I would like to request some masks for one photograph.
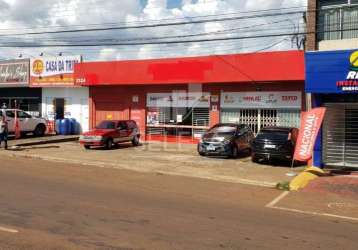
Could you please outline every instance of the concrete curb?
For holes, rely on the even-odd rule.
[[[20,157],[47,161],[61,163],[75,164],[84,166],[88,166],[104,168],[119,169],[132,171],[142,173],[153,173],[169,175],[176,176],[180,176],[205,179],[216,181],[231,183],[248,185],[262,187],[275,188],[276,184],[277,183],[261,181],[239,178],[228,176],[211,175],[198,173],[182,173],[174,171],[158,170],[150,170],[143,168],[137,168],[135,167],[112,163],[106,163],[99,161],[85,161],[67,159],[63,158],[53,157],[38,155],[32,155],[20,153],[8,153],[8,150],[6,154],[0,151],[0,154],[6,155],[15,158]]]
[[[308,168],[307,168],[293,179],[290,183],[289,186],[291,191],[296,191],[305,187],[312,181],[320,176],[326,175],[322,169],[315,167],[310,167]]]
[[[22,147],[28,146],[32,146],[50,144],[67,142],[76,141],[79,139],[79,136],[68,136],[66,137],[60,138],[56,137],[56,138],[49,137],[37,138],[33,141],[28,142],[12,143],[10,141],[10,147],[19,147],[24,146]]]

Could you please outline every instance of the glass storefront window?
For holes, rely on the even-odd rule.
[[[31,114],[31,115],[38,116],[40,115],[41,102],[40,98],[0,98],[0,102],[1,108],[15,109],[16,108],[23,110]]]
[[[148,94],[147,113],[147,128],[146,130],[148,135],[173,136],[199,137],[209,126],[209,94],[195,93],[196,94],[188,93],[181,93],[177,96],[172,93],[161,93],[157,94]]]

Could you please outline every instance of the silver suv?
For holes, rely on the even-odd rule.
[[[45,134],[46,130],[46,120],[42,118],[37,118],[32,116],[24,111],[16,109],[0,109],[0,114],[4,115],[6,120],[8,124],[8,129],[10,134],[14,133],[15,131],[15,112],[16,112],[19,123],[20,131],[21,131],[21,135],[24,135],[28,133],[32,133],[36,136],[42,136]]]

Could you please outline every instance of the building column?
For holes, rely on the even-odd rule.
[[[313,51],[317,50],[317,15],[318,11],[317,9],[318,5],[316,0],[308,0],[308,10],[306,18],[307,22],[306,31],[307,32],[306,39],[306,51]]]

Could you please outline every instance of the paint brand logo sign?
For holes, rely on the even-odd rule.
[[[349,70],[345,81],[339,81],[336,83],[337,87],[343,91],[358,91],[358,51],[355,51],[350,55],[349,60],[350,65]]]
[[[301,109],[301,92],[227,92],[223,92],[221,99],[221,107],[228,108],[296,108]]]
[[[42,60],[35,60],[32,65],[32,69],[35,74],[41,75],[43,73],[44,69],[44,64]]]

